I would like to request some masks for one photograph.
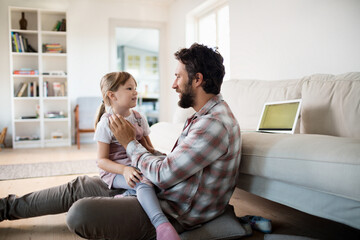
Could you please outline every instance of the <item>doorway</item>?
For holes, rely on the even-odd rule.
[[[111,71],[126,71],[133,75],[137,83],[138,99],[138,103],[135,109],[145,116],[150,126],[158,122],[160,114],[160,69],[159,65],[160,55],[160,29],[155,27],[138,25],[140,26],[127,25],[123,23],[124,24],[112,24],[111,32],[113,33],[109,36],[113,39],[111,46]]]

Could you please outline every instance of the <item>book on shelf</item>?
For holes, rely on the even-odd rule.
[[[63,82],[54,82],[53,84],[54,96],[61,97],[67,96],[66,95],[66,81],[65,83]]]
[[[15,35],[14,32],[11,32],[12,47],[12,52],[18,52],[18,48]]]
[[[39,92],[38,85],[37,81],[32,81],[34,82],[25,82],[19,85],[17,92],[15,94],[16,97],[26,97],[24,96],[31,97],[37,97],[39,96]]]
[[[43,52],[46,53],[61,53],[63,52],[62,47],[59,43],[47,43],[43,44]]]
[[[39,71],[38,70],[26,69],[25,68],[18,70],[14,70],[13,73],[15,75],[39,75]]]
[[[48,97],[49,95],[48,90],[49,82],[48,81],[44,81],[43,84],[43,95],[44,97]]]
[[[17,141],[27,141],[36,140],[40,140],[40,138],[36,135],[32,136],[16,136],[15,139]]]
[[[22,35],[17,32],[11,32],[11,36],[12,50],[14,52],[36,52],[36,50],[28,43],[28,39]]]
[[[45,118],[64,118],[66,117],[63,111],[50,111],[45,114]]]
[[[15,86],[14,89],[14,96],[17,97],[17,96],[20,91],[22,87],[22,86],[21,82],[15,90]]]
[[[31,92],[33,89],[32,83],[30,82],[26,83],[28,84],[27,91],[27,96],[30,97],[31,97]]]
[[[66,76],[67,74],[66,72],[61,70],[56,70],[58,71],[47,71],[42,73],[42,75],[51,76]]]
[[[53,31],[66,31],[66,19],[62,19],[61,21],[57,21],[57,23],[55,25],[53,29]]]
[[[20,88],[16,94],[15,96],[18,97],[20,97],[24,94],[27,87],[27,83],[22,83]]]
[[[38,97],[39,95],[39,90],[37,81],[34,81],[33,84],[33,95],[34,97]]]
[[[25,52],[32,52],[29,50],[28,43],[28,39],[26,38],[23,39],[24,43],[24,48]]]
[[[53,31],[59,31],[61,25],[61,21],[57,21],[53,29]]]
[[[35,115],[30,115],[28,116],[21,116],[20,119],[36,119],[39,117]]]
[[[60,86],[60,95],[62,96],[66,96],[65,89],[66,89],[65,84],[67,83],[61,83]]]
[[[24,43],[22,35],[19,35],[20,45],[22,52],[25,52]]]
[[[28,82],[27,95],[29,97],[37,97],[38,95],[38,86],[37,81],[32,81],[34,82]]]
[[[66,82],[53,82],[51,87],[48,81],[44,81],[43,84],[43,96],[46,97],[50,97],[48,96],[55,97],[62,97],[66,96],[67,92],[66,93],[67,86]]]
[[[62,139],[64,134],[59,130],[51,132],[51,139]]]
[[[19,35],[20,34],[16,33],[14,35],[16,47],[17,52],[22,52],[21,48],[20,47]]]

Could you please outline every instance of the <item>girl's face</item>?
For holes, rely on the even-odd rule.
[[[137,86],[135,81],[133,78],[129,78],[124,85],[120,85],[120,86],[116,92],[112,92],[111,96],[110,98],[112,102],[111,106],[116,110],[116,112],[120,114],[125,111],[136,106],[137,100],[137,93],[136,88]]]

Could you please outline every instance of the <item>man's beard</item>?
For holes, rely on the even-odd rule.
[[[195,97],[192,91],[191,86],[192,85],[186,85],[185,88],[184,92],[181,92],[181,97],[178,103],[179,106],[183,108],[188,108],[193,106],[194,105]]]

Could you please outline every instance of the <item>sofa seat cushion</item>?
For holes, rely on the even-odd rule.
[[[243,173],[267,178],[294,184],[314,190],[333,194],[355,200],[360,201],[360,139],[338,137],[309,134],[275,134],[265,133],[249,132],[243,134],[242,158],[239,172]]]
[[[240,223],[236,217],[233,205],[228,205],[224,213],[218,217],[204,224],[200,227],[195,229],[184,232],[180,235],[181,240],[223,240],[238,239],[248,234],[244,228]]]

